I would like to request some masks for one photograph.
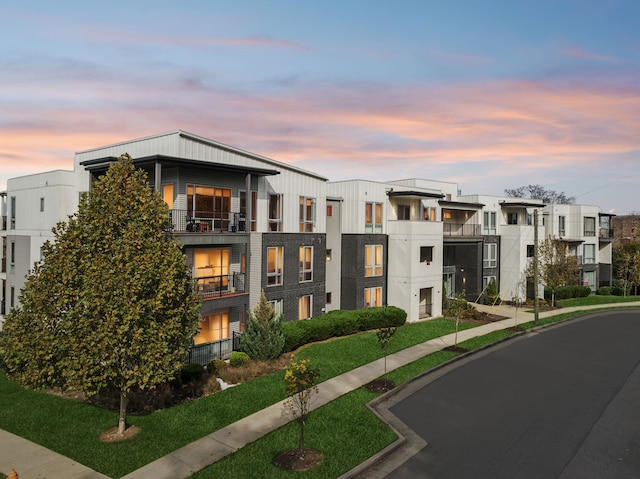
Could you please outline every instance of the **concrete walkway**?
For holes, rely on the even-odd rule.
[[[160,458],[125,476],[124,479],[168,479],[185,478],[293,420],[285,413],[284,404],[280,402],[227,426]],[[106,477],[68,458],[0,429],[0,472],[8,474],[13,467],[20,475],[21,479],[37,478],[58,479],[102,479]],[[339,397],[360,387],[381,376],[384,369],[384,359],[379,359],[320,384],[312,409],[318,408]],[[475,305],[477,309],[509,318],[458,332],[458,342],[534,320],[534,314],[505,305],[497,306]],[[431,340],[387,356],[387,370],[391,371],[454,344],[454,333]],[[610,307],[614,305],[599,305],[592,307],[562,308],[561,313]],[[640,301],[615,305],[639,307]],[[540,313],[540,317],[551,316],[561,311]]]

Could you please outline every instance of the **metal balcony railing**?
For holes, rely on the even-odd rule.
[[[170,214],[167,228],[173,232],[182,233],[201,233],[224,232],[244,232],[246,229],[246,219],[244,214],[233,212],[217,212],[201,211],[179,210],[170,210]]]
[[[245,292],[245,277],[244,273],[233,273],[228,275],[210,276],[199,277],[195,278],[196,283],[195,287],[197,292],[202,294],[205,300]]]
[[[481,224],[464,224],[443,222],[443,234],[446,236],[481,236]]]

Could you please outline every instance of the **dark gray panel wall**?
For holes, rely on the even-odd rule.
[[[359,309],[364,307],[364,289],[372,287],[382,287],[383,296],[382,301],[386,305],[387,290],[386,286],[387,276],[388,240],[387,236],[383,234],[344,234],[342,238],[342,263],[341,308],[347,310]],[[365,245],[383,245],[383,276],[365,277]]]

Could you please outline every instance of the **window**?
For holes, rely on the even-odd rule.
[[[326,210],[326,215],[327,217],[331,217],[333,216],[332,211],[333,213],[332,205],[327,205]]]
[[[596,290],[596,272],[594,271],[590,271],[588,272],[584,272],[583,274],[583,278],[584,286],[588,286],[589,287],[594,291]]]
[[[231,190],[226,188],[218,188],[203,186],[191,185],[187,185],[187,215],[191,218],[196,218],[202,223],[208,224],[212,230],[228,231],[230,222],[231,194]]]
[[[313,277],[313,246],[301,246],[299,249],[299,282],[305,282],[312,281]]]
[[[533,258],[534,256],[534,245],[532,244],[526,246],[527,250],[526,251],[527,258]]]
[[[270,194],[268,202],[268,231],[274,232],[278,232],[282,231],[282,198],[280,194]]]
[[[214,313],[204,316],[200,324],[200,329],[198,333],[194,338],[194,344],[201,344],[229,338],[229,315],[227,310],[223,312]]]
[[[45,200],[44,196],[43,198],[42,196],[40,199],[40,212],[44,212]]]
[[[269,301],[273,307],[275,313],[275,317],[282,316],[283,312],[283,299],[277,299],[275,300],[271,300]]]
[[[595,223],[595,217],[585,217],[584,220],[584,236],[595,236],[596,232]]]
[[[436,215],[437,209],[433,207],[424,207],[423,212],[423,220],[428,221],[436,221]]]
[[[559,233],[558,231],[559,236],[563,236],[566,235],[566,220],[565,216],[560,216],[558,217]]]
[[[332,294],[331,292],[327,292],[326,295],[326,304],[331,304],[332,300]]]
[[[10,265],[13,266],[15,265],[16,243],[13,241],[11,241],[10,246],[10,255],[9,257]]]
[[[433,259],[433,247],[431,246],[424,246],[420,247],[420,262],[430,264],[430,263]]]
[[[485,243],[483,249],[483,268],[493,268],[497,267],[497,244],[493,243]]]
[[[206,249],[196,249],[194,253],[194,274],[198,291],[204,293],[212,293],[216,292],[227,291],[229,286],[229,274],[231,251],[229,248],[208,248]]]
[[[367,202],[365,205],[365,228],[366,232],[382,232],[382,203],[378,203]]]
[[[507,215],[507,223],[510,225],[517,225],[518,223],[518,214],[515,212],[508,212]]]
[[[527,213],[526,216],[526,223],[528,226],[532,226],[533,224],[533,216],[531,213]]]
[[[374,287],[372,288],[365,288],[364,292],[365,296],[364,301],[364,307],[367,308],[371,307],[382,306],[382,287]]]
[[[397,214],[398,220],[410,220],[410,205],[398,204],[397,207]]]
[[[382,264],[382,256],[383,250],[382,245],[365,245],[365,276],[381,276],[383,271]]]
[[[300,221],[299,230],[301,232],[313,232],[314,225],[315,219],[315,199],[313,198],[300,196],[299,201],[299,223]]]
[[[162,186],[162,194],[164,202],[165,202],[170,210],[174,209],[173,208],[174,194],[174,185],[172,184],[165,184],[163,185]]]
[[[245,272],[246,274],[246,253],[241,253],[240,256],[240,272],[244,274]]]
[[[326,259],[327,261],[331,261],[332,259],[332,249],[327,249],[326,252]]]
[[[283,247],[269,247],[267,250],[267,286],[282,285],[283,283]]]
[[[496,228],[496,218],[497,216],[495,211],[488,211],[483,213],[483,235],[495,235],[497,231]]]
[[[595,251],[595,244],[584,244],[583,246],[584,260],[584,264],[593,264],[596,262]]]
[[[483,289],[486,289],[488,285],[492,282],[496,283],[497,286],[497,280],[496,276],[484,276],[483,279]]]
[[[10,202],[10,209],[11,211],[10,216],[10,229],[15,229],[16,225],[16,197],[11,197]]]
[[[312,295],[306,295],[299,297],[299,314],[298,319],[301,320],[308,319],[312,317]]]
[[[15,307],[15,288],[16,287],[12,286],[10,288],[10,307],[13,308]]]

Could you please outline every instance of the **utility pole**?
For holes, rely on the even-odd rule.
[[[533,262],[534,260],[533,272],[534,294],[534,322],[537,326],[539,319],[539,309],[538,286],[539,282],[538,259],[538,210],[536,207],[534,210],[534,255]]]

